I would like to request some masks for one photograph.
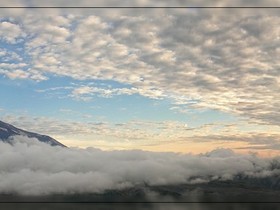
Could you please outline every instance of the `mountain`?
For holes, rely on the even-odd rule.
[[[0,141],[8,142],[8,138],[12,136],[19,135],[26,136],[32,138],[36,138],[40,141],[46,143],[48,143],[53,146],[58,146],[67,147],[49,136],[45,135],[43,135],[27,131],[17,128],[10,124],[0,121]]]

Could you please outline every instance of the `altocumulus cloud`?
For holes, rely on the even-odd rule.
[[[139,185],[144,184],[154,185],[190,183],[191,184],[221,179],[222,180],[232,179],[235,175],[240,174],[255,177],[262,177],[280,174],[278,169],[271,167],[272,159],[261,159],[253,155],[243,155],[237,154],[228,149],[220,149],[207,153],[199,155],[186,155],[175,153],[159,153],[135,150],[127,151],[104,151],[93,148],[84,149],[53,147],[35,140],[24,137],[14,137],[11,144],[0,142],[0,193],[16,193],[24,195],[45,195],[55,193],[69,194],[78,193],[100,193],[110,189],[122,189]],[[280,162],[277,158],[272,161]]]
[[[151,10],[132,9],[128,10],[90,10],[88,16],[84,9],[77,12],[57,11],[57,15],[49,15],[50,10],[42,10],[39,14],[34,10],[22,11],[22,15],[10,14],[0,21],[0,40],[6,45],[5,49],[0,49],[3,59],[0,70],[0,74],[11,79],[26,79],[38,81],[51,80],[56,76],[69,77],[77,81],[83,81],[85,84],[63,89],[52,87],[41,92],[55,94],[63,90],[63,94],[56,95],[82,100],[90,100],[94,95],[106,97],[138,94],[145,97],[156,99],[169,99],[174,104],[188,105],[192,109],[213,109],[238,115],[258,124],[279,125],[279,61],[279,29],[280,19],[278,9],[260,10],[235,10],[229,13],[228,9],[214,10],[177,9]],[[109,82],[113,80],[130,88],[101,88],[87,82],[87,80],[102,80]],[[250,3],[219,1],[218,6],[247,5]],[[19,43],[21,51],[14,50],[14,43]],[[270,0],[268,5],[277,5],[275,0]],[[86,5],[92,2],[84,1],[79,4]],[[73,5],[74,1],[70,1],[67,5]],[[203,5],[203,0],[198,3]],[[255,4],[261,6],[261,2]],[[190,101],[195,103],[189,105]],[[175,3],[180,1],[171,1]]]

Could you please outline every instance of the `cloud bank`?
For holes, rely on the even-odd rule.
[[[207,182],[213,180],[223,180],[232,179],[235,175],[240,174],[256,177],[264,177],[274,175],[278,175],[280,172],[276,167],[272,167],[272,163],[279,163],[279,159],[261,159],[253,155],[239,155],[228,149],[218,149],[211,152],[199,155],[186,155],[175,153],[159,153],[136,150],[126,151],[104,151],[93,148],[84,149],[53,147],[37,141],[38,140],[24,137],[14,137],[12,145],[6,143],[0,142],[0,193],[16,193],[24,195],[45,195],[57,193],[67,194],[80,193],[101,193],[106,190],[115,189],[122,189],[143,184],[154,185],[180,184],[187,183],[193,184]]]

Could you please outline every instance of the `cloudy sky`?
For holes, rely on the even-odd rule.
[[[49,135],[68,146],[83,147],[91,146],[107,150],[120,149],[140,149],[152,151],[164,151],[202,153],[218,148],[229,148],[240,153],[247,153],[251,152],[266,156],[279,155],[280,143],[280,61],[280,22],[279,9],[198,9],[192,8],[170,9],[34,9],[2,9],[0,20],[0,116],[2,120],[24,129]],[[0,6],[41,6],[43,2],[37,1],[12,1],[8,4],[4,1],[0,1]],[[129,6],[182,6],[180,1],[172,1],[156,5],[140,0],[129,4]],[[110,0],[107,4],[97,1],[92,5],[87,1],[81,1],[80,5],[76,5],[74,1],[67,1],[68,6],[100,6],[117,5],[117,1]],[[63,6],[65,2],[56,3],[51,0],[43,6]],[[234,6],[228,1],[221,1],[212,6]],[[257,1],[255,6],[275,6],[275,2],[271,0],[264,5]],[[202,6],[204,1],[189,1],[189,6]],[[236,1],[236,6],[250,6],[246,1],[242,3]]]

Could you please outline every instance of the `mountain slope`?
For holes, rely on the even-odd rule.
[[[13,136],[18,135],[26,136],[32,138],[36,138],[40,141],[46,143],[48,143],[53,146],[60,146],[64,147],[66,146],[62,144],[49,136],[39,134],[27,131],[14,127],[14,126],[4,122],[0,121],[0,140],[6,142],[7,142],[9,137]]]

